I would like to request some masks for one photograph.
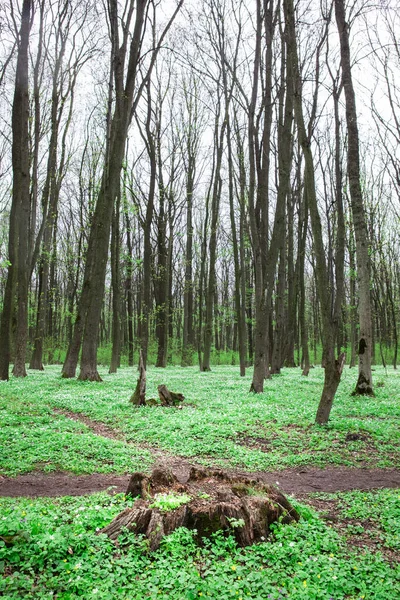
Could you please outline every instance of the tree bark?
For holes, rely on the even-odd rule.
[[[29,255],[30,189],[29,132],[29,87],[28,72],[29,68],[28,51],[31,22],[32,4],[31,0],[24,0],[22,7],[14,94],[12,110],[12,159],[13,181],[12,203],[10,217],[8,258],[9,262],[0,331],[1,344],[0,349],[0,379],[9,380],[9,366],[11,354],[11,324],[13,315],[15,295],[17,300],[16,311],[15,356],[13,374],[17,377],[23,377],[27,374],[25,365],[28,330],[28,319]]]
[[[339,383],[344,361],[341,356],[336,362],[334,355],[335,343],[335,328],[332,320],[331,299],[328,270],[325,258],[325,250],[323,241],[321,221],[318,206],[315,185],[315,177],[314,164],[310,141],[311,131],[306,130],[304,119],[302,101],[302,83],[297,50],[295,20],[293,0],[284,0],[284,7],[285,19],[287,27],[288,53],[288,62],[292,63],[294,79],[294,110],[301,148],[305,159],[304,192],[309,207],[313,237],[313,246],[315,257],[315,267],[316,283],[321,311],[322,323],[324,368],[324,386],[317,412],[316,419],[317,424],[324,424],[328,421],[334,398]]]
[[[128,255],[126,261],[126,269],[125,290],[127,313],[128,350],[128,366],[133,366],[134,362],[134,332],[133,321],[134,317],[133,310],[133,252],[131,234],[131,226],[129,218],[128,211],[125,200],[124,201],[124,215],[126,227],[126,239]]]
[[[155,276],[154,284],[156,304],[156,335],[158,343],[156,367],[166,368],[167,364],[168,338],[169,304],[169,251],[168,253],[169,244],[167,237],[167,222],[168,216],[165,209],[166,191],[163,175],[163,164],[161,150],[161,114],[162,108],[160,104],[158,108],[158,114],[156,135],[156,149],[158,173],[159,201],[159,207],[157,221],[157,272]]]
[[[146,405],[146,374],[145,365],[144,365],[142,352],[140,350],[139,363],[139,375],[136,386],[135,390],[130,399],[131,403],[136,406],[142,406]]]
[[[116,373],[120,365],[121,343],[121,291],[120,246],[120,227],[119,223],[120,217],[120,206],[121,200],[119,191],[112,220],[111,235],[111,274],[112,296],[112,348],[111,361],[109,369],[109,373]]]
[[[193,356],[195,349],[195,336],[193,320],[194,314],[194,299],[193,295],[194,291],[193,272],[193,238],[194,234],[193,217],[193,198],[195,186],[196,164],[199,141],[199,122],[198,124],[199,112],[197,94],[195,93],[193,99],[191,94],[185,87],[185,105],[188,112],[188,124],[186,136],[186,146],[183,153],[186,154],[185,174],[186,180],[186,234],[185,257],[184,287],[183,296],[183,330],[181,366],[193,366]],[[194,80],[193,87],[197,88],[197,82]]]
[[[211,205],[210,235],[209,244],[209,268],[206,295],[206,306],[204,328],[204,349],[201,366],[201,371],[210,371],[211,367],[210,363],[213,334],[213,326],[214,304],[216,280],[217,234],[219,215],[219,209],[222,183],[221,174],[224,141],[227,122],[226,119],[226,112],[229,106],[225,106],[223,120],[219,127],[219,117],[216,121],[215,132],[215,140],[217,145],[216,152],[216,161],[213,175],[214,179],[212,188]]]
[[[355,93],[352,80],[349,38],[349,26],[346,20],[344,0],[335,0],[335,13],[340,42],[342,75],[346,106],[346,117],[348,136],[347,169],[349,184],[352,212],[356,242],[357,275],[359,294],[359,322],[360,328],[358,346],[358,378],[354,394],[359,395],[374,395],[372,384],[372,322],[370,292],[370,272],[369,239],[366,221],[360,177],[359,141]]]

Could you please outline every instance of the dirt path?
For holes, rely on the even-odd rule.
[[[246,474],[259,477],[266,482],[278,486],[283,492],[296,495],[313,492],[331,492],[351,490],[355,489],[366,490],[381,488],[400,488],[400,472],[395,470],[377,469],[370,469],[340,468],[321,469],[309,468],[301,470],[291,469],[277,472],[265,473],[267,472]],[[105,490],[111,487],[116,492],[124,492],[127,488],[130,475],[108,475],[102,474],[82,475],[78,476],[60,472],[48,474],[40,472],[36,472],[12,478],[0,477],[0,496],[16,497],[20,496],[31,497],[47,496],[52,497],[69,495],[73,496],[84,495]],[[186,460],[175,457],[170,461],[164,460],[156,462],[160,464],[167,464],[183,483],[189,474],[190,464]]]
[[[400,488],[400,470],[392,469],[374,469],[339,467],[320,469],[308,467],[271,472],[246,473],[240,470],[234,473],[256,476],[268,483],[278,486],[283,492],[295,495],[314,492],[331,492],[353,490],[353,489],[366,490],[381,488]],[[84,495],[105,490],[111,487],[116,492],[126,491],[130,475],[115,475],[95,474],[78,476],[61,472],[46,474],[40,471],[12,478],[0,477],[0,496],[16,497],[20,496],[33,497],[45,496],[52,497],[69,495],[74,496]],[[182,483],[187,480],[191,466],[196,465],[195,461],[191,461],[185,458],[171,455],[163,451],[152,449],[156,465],[170,468]],[[87,416],[62,410],[55,410],[54,412],[84,423],[96,434],[113,439],[124,439],[123,433],[104,424],[92,420]]]

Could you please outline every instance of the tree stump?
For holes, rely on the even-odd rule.
[[[146,372],[144,366],[143,360],[142,351],[140,351],[139,364],[139,377],[136,386],[135,390],[130,399],[131,403],[136,406],[141,406],[146,405],[146,401],[145,397],[146,391]]]
[[[159,405],[157,400],[153,398],[146,400],[146,372],[143,361],[142,353],[140,350],[139,367],[139,375],[135,390],[130,399],[130,402],[135,406],[157,406]],[[158,385],[158,393],[161,406],[179,406],[184,400],[184,394],[169,391],[166,385]]]
[[[196,536],[199,543],[219,530],[233,534],[239,546],[246,546],[266,539],[270,532],[270,525],[280,520],[285,523],[299,520],[299,515],[282,493],[259,480],[232,476],[221,470],[211,470],[192,468],[188,481],[184,484],[180,483],[171,471],[155,468],[150,476],[140,473],[134,473],[131,478],[127,492],[139,497],[132,506],[122,512],[107,526],[100,531],[115,541],[124,528],[147,537],[151,550],[157,550],[163,537],[171,533],[178,527],[185,527],[191,530],[196,530]],[[168,499],[179,502],[182,498],[182,504],[171,510],[163,506],[163,502],[168,503]]]
[[[158,385],[158,393],[160,400],[162,406],[176,406],[183,402],[184,398],[183,394],[173,392],[168,389],[166,385]]]

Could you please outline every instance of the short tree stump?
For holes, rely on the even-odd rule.
[[[150,476],[140,473],[133,473],[126,493],[139,497],[132,506],[126,509],[101,531],[115,541],[125,529],[148,537],[151,551],[157,549],[163,537],[171,533],[178,527],[185,527],[196,532],[196,536],[199,542],[220,530],[233,534],[239,546],[247,546],[266,539],[270,533],[270,525],[278,521],[288,523],[299,520],[299,514],[281,492],[274,487],[267,485],[258,479],[245,478],[231,475],[221,470],[200,469],[192,467],[187,483],[181,484],[172,472],[164,469],[155,468]]]

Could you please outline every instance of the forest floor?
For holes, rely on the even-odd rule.
[[[270,381],[263,395],[248,394],[249,384],[231,367],[218,367],[206,375],[187,369],[148,370],[149,397],[161,382],[187,398],[181,407],[133,407],[128,403],[136,373],[124,368],[114,377],[105,373],[102,385],[61,379],[53,366],[44,373],[32,373],[23,381],[14,379],[0,387],[0,575],[0,595],[10,600],[21,598],[70,600],[95,596],[100,600],[149,598],[183,600],[201,597],[272,599],[398,600],[400,589],[400,374],[379,370],[374,377],[379,383],[375,399],[352,398],[353,372],[345,372],[328,427],[318,427],[313,422],[321,385],[321,371],[315,368],[306,379],[293,369]],[[186,482],[192,466],[218,468],[233,474],[262,480],[279,488],[302,516],[297,527],[277,526],[269,540],[245,549],[236,548],[228,538],[217,538],[204,548],[197,548],[187,532],[177,532],[153,555],[131,533],[130,542],[116,553],[113,544],[96,533],[134,501],[125,495],[132,472],[161,467],[171,470],[182,484]]]
[[[369,490],[383,488],[400,488],[400,470],[396,469],[336,466],[331,468],[300,467],[268,472],[262,471],[249,473],[243,470],[228,468],[228,472],[249,477],[257,477],[269,484],[276,485],[284,493],[297,495],[318,492],[336,492],[354,490]],[[29,474],[20,475],[13,478],[0,476],[0,497],[44,497],[77,496],[103,491],[112,488],[114,492],[125,492],[131,475],[112,475],[101,473],[85,475],[76,475],[65,472],[47,473],[36,471]],[[172,471],[182,484],[187,481],[191,467],[200,465],[183,457],[172,455],[164,451],[147,448],[153,454],[154,466],[161,466]],[[124,433],[82,414],[60,409],[52,409],[55,414],[61,414],[76,421],[84,423],[94,434],[110,439],[124,440]]]
[[[249,472],[230,468],[226,469],[229,473],[246,477],[256,477],[268,484],[278,487],[282,493],[290,495],[316,509],[325,520],[331,523],[338,532],[345,533],[349,527],[360,525],[361,521],[341,516],[341,505],[336,498],[327,496],[336,492],[359,491],[400,488],[400,469],[353,467],[336,466],[332,468],[293,468],[270,472]],[[130,475],[122,475],[98,473],[86,475],[76,475],[65,472],[46,473],[37,471],[12,478],[0,476],[0,497],[47,497],[80,496],[106,491],[113,494],[124,493],[128,486]],[[197,462],[156,449],[147,448],[153,455],[153,467],[160,467],[172,471],[181,483],[187,483],[192,466],[201,466]],[[91,419],[85,415],[61,409],[53,409],[55,415],[60,414],[70,419],[83,423],[96,435],[115,440],[124,440],[123,432]],[[382,551],[380,540],[370,535],[368,519],[363,521],[364,536],[359,532],[348,540],[354,545],[373,550],[376,544]],[[383,553],[388,562],[400,562],[399,555],[388,548],[383,548]]]

